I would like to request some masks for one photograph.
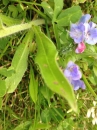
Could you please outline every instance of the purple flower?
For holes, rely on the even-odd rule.
[[[90,14],[86,14],[84,15],[83,15],[79,21],[79,23],[85,23],[89,21],[91,17],[91,15]]]
[[[80,43],[84,40],[84,36],[85,28],[83,24],[84,23],[80,23],[78,24],[71,24],[70,35],[71,38],[74,39],[75,44],[76,43]]]
[[[73,84],[74,90],[78,90],[80,88],[85,89],[86,87],[83,81],[81,80],[72,80],[71,82],[72,86]]]
[[[93,45],[97,43],[97,28],[95,28],[96,26],[96,24],[92,22],[88,23],[86,23],[84,24],[85,28],[85,42],[89,44]]]
[[[83,81],[81,80],[80,80],[82,76],[82,73],[80,71],[79,66],[78,66],[71,61],[69,61],[69,63],[67,65],[66,69],[64,70],[64,74],[73,87],[75,89],[73,90],[78,90],[80,88],[85,89],[85,85]]]
[[[87,14],[85,15],[83,15],[78,23],[74,24],[71,24],[70,32],[70,36],[74,41],[76,43],[80,43],[84,41],[85,37],[85,28],[84,23],[88,22],[91,17],[91,15]]]
[[[85,43],[93,45],[97,43],[97,27],[96,29],[97,25],[95,23],[91,22],[88,23],[89,19],[90,21],[91,15],[89,14],[85,14],[87,15],[83,15],[79,21],[79,22],[75,24],[71,24],[70,33],[69,31],[70,36],[74,41],[74,42],[78,44],[78,45],[75,51],[76,53],[80,53],[84,52],[85,48],[86,48],[85,44],[81,44],[84,43],[85,41]]]
[[[69,61],[69,63],[67,65],[66,69],[64,70],[64,74],[70,81],[73,80],[79,80],[82,76],[82,75],[79,69],[79,66],[78,66],[71,61]]]

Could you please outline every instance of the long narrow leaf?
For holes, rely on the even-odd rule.
[[[32,28],[32,25],[40,25],[45,23],[46,22],[42,19],[38,20],[40,19],[36,20],[34,20],[28,23],[25,23],[21,24],[8,27],[2,26],[4,25],[0,25],[2,29],[0,31],[0,38],[2,38],[16,33],[22,31]],[[2,24],[2,22],[0,23]]]
[[[36,41],[38,46],[38,49],[36,57],[36,63],[39,65],[40,71],[45,82],[50,89],[55,92],[67,99],[67,100],[69,104],[76,113],[77,111],[77,106],[74,94],[72,87],[68,82],[66,78],[64,76],[59,68],[57,63],[56,61],[57,51],[53,43],[46,35],[42,33],[38,27],[34,27],[36,37]]]
[[[29,91],[31,98],[34,102],[35,104],[37,100],[38,88],[38,82],[39,81],[35,80],[34,75],[34,73],[31,66],[30,67],[30,80],[29,87]]]
[[[14,68],[15,72],[16,73],[12,74],[12,76],[5,79],[7,88],[8,89],[8,93],[10,93],[14,91],[21,80],[27,68],[27,61],[29,52],[28,43],[32,41],[33,35],[33,33],[31,29],[26,35],[24,39],[23,40],[22,45],[21,43],[17,50],[13,58],[12,62],[11,67]]]

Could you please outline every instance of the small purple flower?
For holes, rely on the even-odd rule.
[[[83,81],[81,80],[80,80],[82,76],[82,74],[79,69],[79,66],[78,66],[71,61],[69,61],[69,63],[67,65],[66,69],[64,70],[64,74],[73,87],[75,89],[73,90],[78,90],[80,88],[85,89],[85,85]]]
[[[91,15],[89,14],[85,14],[87,15],[83,15],[78,23],[74,24],[71,24],[70,32],[70,36],[74,41],[74,42],[79,44],[80,43],[84,41],[85,37],[85,28],[84,23],[88,22],[91,17]]]
[[[71,61],[69,61],[69,64],[68,62],[67,67],[64,71],[64,75],[70,80],[79,80],[82,76],[82,75],[79,69],[79,66],[78,66]]]
[[[74,90],[78,90],[80,88],[85,89],[86,87],[83,81],[81,80],[72,80],[71,82],[72,86],[73,84]]]
[[[74,39],[75,44],[76,43],[80,43],[84,40],[84,36],[85,28],[83,24],[84,23],[80,23],[78,24],[71,24],[70,35],[71,38]]]
[[[89,44],[93,45],[97,43],[97,28],[95,28],[96,26],[96,24],[92,22],[88,23],[86,23],[84,24],[85,28],[85,42]]]

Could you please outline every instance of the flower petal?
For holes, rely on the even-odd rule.
[[[89,22],[89,24],[91,28],[95,28],[97,25],[93,22]]]
[[[79,23],[83,23],[88,22],[91,17],[91,15],[90,14],[86,14],[82,16],[79,22]]]
[[[76,43],[81,43],[84,39],[84,37],[85,27],[83,23],[78,23],[80,24],[71,24],[70,32],[70,36],[75,42]]]
[[[74,80],[78,80],[82,77],[82,73],[80,71],[79,66],[78,66],[71,61],[67,64],[66,70],[65,68],[64,73],[64,75],[69,79],[71,80],[69,81]]]
[[[78,90],[80,88],[85,89],[86,87],[83,81],[81,80],[72,80],[71,84],[73,85],[74,89],[74,90]]]
[[[97,28],[94,28],[90,29],[87,33],[87,35],[85,39],[85,42],[89,44],[94,45],[97,43]]]

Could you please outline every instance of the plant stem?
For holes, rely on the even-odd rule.
[[[56,40],[57,46],[58,51],[60,48],[60,41],[58,33],[58,28],[57,24],[53,23],[54,32]]]
[[[94,97],[97,98],[97,95],[96,94],[89,83],[84,74],[83,75],[82,77],[86,85]]]
[[[47,20],[45,18],[45,25],[47,33],[47,36],[51,39],[48,27]]]
[[[21,24],[8,27],[3,27],[0,31],[0,38],[2,38],[10,35],[24,30],[30,29],[32,26],[33,25],[37,26],[38,25],[45,24],[45,20],[41,19],[37,20],[34,20],[28,23]]]

